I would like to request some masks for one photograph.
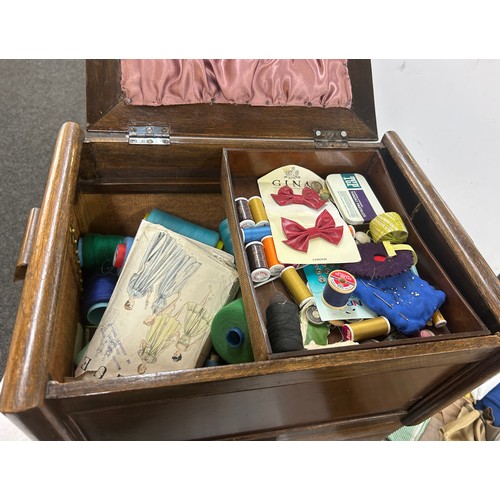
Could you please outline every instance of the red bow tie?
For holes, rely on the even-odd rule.
[[[307,252],[310,238],[321,237],[333,244],[338,245],[343,235],[343,226],[337,227],[333,218],[327,210],[323,210],[317,218],[314,226],[307,229],[296,222],[285,218],[281,218],[282,228],[287,239],[282,242],[299,251]]]
[[[307,187],[303,188],[302,195],[296,195],[289,186],[284,186],[279,189],[277,194],[271,194],[273,198],[280,206],[294,204],[303,204],[315,209],[319,208],[326,203],[327,200],[320,199],[319,194],[311,188]]]

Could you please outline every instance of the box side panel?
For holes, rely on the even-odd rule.
[[[387,165],[415,225],[426,237],[427,242],[433,254],[477,313],[492,332],[498,332],[500,328],[500,282],[477,249],[472,240],[437,192],[395,132],[387,132],[382,141],[388,147],[384,154],[387,161]]]
[[[203,381],[204,376],[209,377],[217,368],[199,369],[200,378],[188,384],[163,385],[155,388],[146,386],[139,390],[109,392],[95,384],[96,391],[78,395],[78,384],[51,385],[48,403],[53,411],[69,417],[68,426],[76,428],[86,439],[97,440],[133,439],[152,440],[185,440],[238,438],[263,433],[279,434],[301,428],[360,418],[369,418],[397,413],[403,416],[411,405],[420,400],[434,387],[439,386],[491,353],[491,348],[426,355],[397,357],[393,359],[334,366],[335,357],[331,357],[331,366],[310,367],[306,370],[295,369],[239,378],[228,372],[228,377]],[[273,361],[264,363],[269,370],[271,364],[284,365]],[[350,435],[347,428],[345,436]]]
[[[64,315],[62,309],[56,314],[58,307],[74,307],[75,302],[65,303],[67,296],[60,286],[71,274],[66,265],[71,215],[71,209],[75,194],[83,134],[79,126],[73,123],[63,124],[57,139],[48,180],[39,215],[32,255],[29,261],[9,353],[0,400],[0,409],[4,412],[21,412],[41,406],[44,400],[46,385],[51,367],[60,348],[60,344],[55,339],[58,334],[58,322]],[[63,365],[67,359],[65,355]]]

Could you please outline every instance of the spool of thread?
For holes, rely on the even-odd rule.
[[[262,237],[262,242],[264,249],[265,254],[268,267],[272,276],[278,276],[283,270],[285,266],[281,263],[278,259],[274,242],[272,235]]]
[[[205,367],[219,366],[223,364],[224,364],[222,358],[216,354],[211,354],[206,360],[203,365]]]
[[[300,323],[299,312],[297,305],[290,301],[285,301],[281,302],[273,302],[267,307],[266,312],[267,331],[272,350],[274,353],[304,350]]]
[[[235,199],[235,205],[239,223],[241,228],[250,227],[255,226],[255,222],[252,217],[251,209],[250,208],[248,199],[244,197],[239,197]]]
[[[116,248],[113,260],[113,267],[118,270],[119,275],[127,259],[131,248],[135,238],[130,237],[126,237],[123,243],[119,243]]]
[[[219,230],[221,238],[223,245],[222,249],[228,253],[234,256],[234,249],[229,228],[228,218],[224,218],[219,225]]]
[[[215,315],[212,321],[210,333],[211,338],[214,349],[221,358],[228,363],[239,363],[250,362],[254,360],[252,346],[242,298],[241,297],[229,303],[220,309]]]
[[[256,226],[269,225],[269,221],[262,199],[258,196],[254,196],[250,198],[249,197],[248,201],[253,219],[256,225]]]
[[[435,328],[440,328],[444,327],[447,323],[447,321],[443,316],[439,309],[437,310],[436,310],[432,317],[432,322]]]
[[[244,243],[248,243],[254,241],[262,241],[263,238],[272,234],[271,230],[269,225],[260,225],[262,226],[249,227],[241,229],[243,237]]]
[[[313,296],[306,284],[297,271],[293,266],[286,266],[281,273],[280,276],[293,299],[300,309],[311,300]]]
[[[343,325],[341,331],[343,341],[355,341],[355,342],[374,338],[380,336],[389,334],[391,327],[390,323],[387,318],[380,316],[379,317],[358,321],[357,322]]]
[[[249,242],[245,247],[245,249],[248,260],[251,273],[251,278],[253,282],[260,283],[270,278],[271,272],[269,271],[262,242],[258,241]]]
[[[305,313],[306,313],[306,317],[309,323],[313,324],[318,326],[323,324],[324,322],[321,318],[318,310],[315,304],[311,303],[310,305],[306,306]]]
[[[345,306],[349,300],[357,285],[356,280],[353,275],[341,269],[330,272],[322,294],[322,299],[325,305],[334,309],[339,309]]]
[[[155,208],[144,218],[150,222],[159,224],[172,231],[195,240],[203,243],[212,247],[216,247],[220,239],[220,236],[218,232],[204,227],[168,213]]]
[[[371,236],[374,242],[377,243],[383,241],[387,241],[391,243],[405,243],[408,237],[408,232],[404,223],[400,215],[395,212],[385,212],[378,215],[370,221],[369,226]]]
[[[122,236],[98,234],[96,233],[88,233],[79,238],[78,245],[78,254],[81,267],[85,269],[95,269],[107,264],[111,265],[113,261],[114,255],[117,245],[124,241],[124,237]]]
[[[105,273],[95,270],[84,277],[83,310],[84,316],[91,325],[98,325],[108,305],[118,279],[116,272],[107,272]]]

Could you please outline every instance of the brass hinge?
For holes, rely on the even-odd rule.
[[[344,130],[326,130],[314,129],[314,142],[316,148],[349,148],[348,137],[348,133]]]
[[[135,145],[170,145],[170,130],[168,126],[154,126],[150,125],[142,126],[132,125],[128,127],[128,143]]]

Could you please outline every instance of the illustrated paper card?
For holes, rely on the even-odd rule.
[[[373,318],[379,315],[367,306],[353,293],[344,307],[337,309],[329,307],[324,303],[322,298],[323,290],[330,272],[338,268],[338,266],[308,265],[303,270],[306,277],[308,286],[313,295],[321,320],[325,321],[336,320],[352,320]]]
[[[329,200],[322,200],[317,191],[311,187],[316,183],[325,184],[322,178],[306,168],[296,165],[288,165],[278,168],[258,179],[259,190],[269,221],[278,259],[283,263],[292,264],[341,263],[357,262],[361,259],[356,243],[346,223],[333,203]]]
[[[222,251],[178,234],[159,225],[143,220],[105,312],[82,360],[76,369],[75,377],[92,370],[98,378],[194,368],[203,364],[210,347],[210,328],[213,317],[224,305],[233,299],[239,287],[238,276],[232,256]]]

